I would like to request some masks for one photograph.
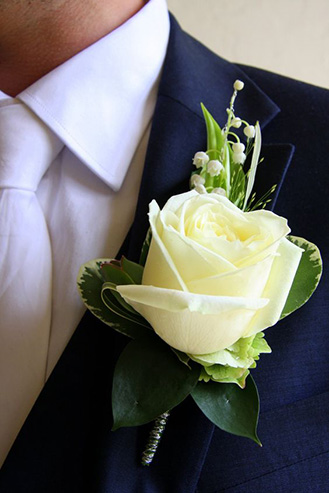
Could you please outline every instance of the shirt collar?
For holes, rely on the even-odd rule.
[[[166,52],[169,35],[169,19],[165,0],[150,0],[138,13],[117,29],[73,57],[43,77],[17,96],[51,128],[74,154],[105,182],[115,190],[120,188],[136,149],[151,120],[155,106],[160,75]]]

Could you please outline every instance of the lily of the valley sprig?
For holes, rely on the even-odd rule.
[[[194,154],[193,163],[196,169],[192,174],[190,182],[190,187],[201,193],[215,193],[225,196],[233,203],[244,211],[248,211],[263,208],[270,202],[270,195],[275,190],[276,184],[255,203],[255,197],[252,193],[258,164],[260,163],[261,139],[261,131],[258,121],[253,125],[235,115],[235,104],[238,93],[244,88],[244,83],[237,79],[233,85],[234,89],[227,112],[227,121],[222,130],[202,103],[201,105],[207,128],[207,151],[199,151]],[[245,171],[244,167],[247,157],[252,152],[252,158],[249,170]],[[239,136],[237,129],[243,129]],[[246,141],[241,141],[242,135]]]
[[[260,359],[260,355],[272,352],[264,338],[264,331],[271,327],[280,335],[279,321],[306,303],[318,285],[322,270],[321,256],[316,246],[303,238],[292,236],[286,219],[264,209],[274,188],[258,200],[253,190],[257,168],[261,160],[261,131],[258,123],[250,124],[235,112],[236,96],[243,88],[242,81],[235,81],[225,123],[222,129],[206,108],[202,106],[207,132],[207,148],[194,154],[190,191],[170,198],[161,210],[154,199],[149,206],[150,229],[143,246],[139,263],[134,263],[124,257],[120,259],[95,259],[82,266],[78,278],[78,286],[82,299],[92,313],[113,329],[130,338],[116,364],[112,388],[113,429],[156,422],[142,458],[142,465],[149,465],[152,461],[171,411],[189,396],[214,424],[224,431],[249,438],[260,445],[257,431],[259,400],[256,385],[250,373]]]

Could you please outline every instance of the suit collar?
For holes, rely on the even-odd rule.
[[[89,169],[114,190],[120,189],[136,150],[151,121],[156,101],[160,76],[166,52],[169,34],[169,21],[165,0],[152,0],[129,20],[113,31],[57,67],[19,94],[17,98],[26,104],[61,140]]]
[[[239,78],[245,82],[245,87],[237,100],[236,109],[237,114],[243,114],[244,118],[252,123],[259,119],[262,129],[277,115],[280,109],[248,76],[242,69],[211,52],[196,40],[181,31],[175,19],[170,16],[171,26],[169,42],[163,75],[160,85],[159,94],[176,101],[185,106],[202,118],[200,102],[203,102],[217,120],[224,123],[226,119],[226,110],[232,94],[234,81]]]

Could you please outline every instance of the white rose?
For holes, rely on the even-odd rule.
[[[149,216],[153,236],[143,276],[142,285],[131,285],[119,286],[118,290],[125,300],[135,308],[151,325],[157,334],[171,346],[184,352],[192,354],[207,354],[229,347],[242,337],[247,337],[275,324],[279,319],[291,287],[303,251],[285,238],[290,230],[285,219],[269,211],[242,212],[225,197],[217,194],[200,194],[192,191],[171,198],[161,211],[155,201],[151,201]]]

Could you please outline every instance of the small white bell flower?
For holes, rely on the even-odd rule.
[[[243,164],[246,158],[246,154],[242,152],[243,153],[233,153],[233,159],[234,163],[241,164]]]
[[[201,168],[202,166],[207,164],[209,160],[209,156],[204,152],[202,151],[200,151],[195,154],[193,159],[193,163],[196,167],[197,168]]]
[[[224,168],[221,162],[217,160],[211,160],[207,165],[207,172],[208,172],[210,176],[214,177],[219,175],[222,169]]]
[[[232,145],[232,149],[235,154],[239,154],[244,152],[245,148],[245,145],[241,143],[235,143]]]
[[[217,187],[212,190],[212,193],[215,193],[219,195],[224,196],[226,197],[226,193],[225,189],[220,187]]]
[[[207,192],[206,187],[205,189],[204,185],[198,185],[193,189],[196,189],[194,190],[200,194],[206,194]]]
[[[205,179],[201,176],[197,174],[193,174],[190,180],[190,182],[191,188],[195,188],[198,186],[204,185],[205,183]]]
[[[233,86],[236,91],[240,91],[244,88],[244,84],[241,80],[237,80],[235,81]]]
[[[242,123],[241,119],[238,117],[236,117],[232,119],[231,125],[235,128],[240,128]]]
[[[243,131],[245,135],[249,138],[254,138],[255,134],[255,127],[253,125],[249,125],[245,127]]]

